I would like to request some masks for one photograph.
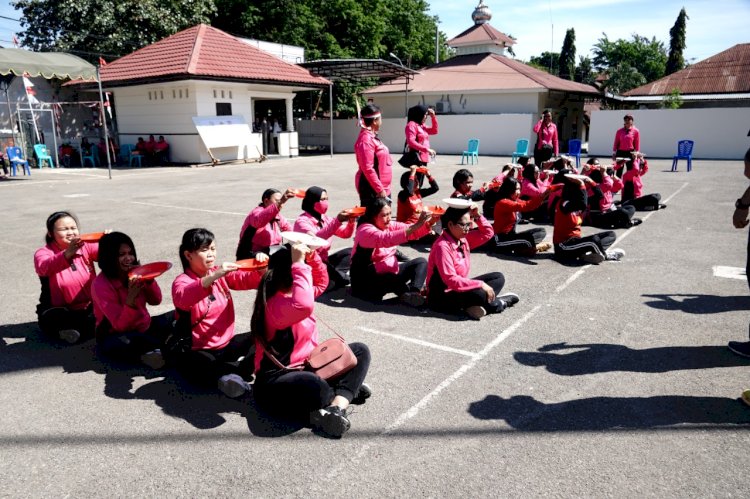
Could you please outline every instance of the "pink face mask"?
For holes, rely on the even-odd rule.
[[[325,214],[328,210],[329,205],[327,200],[323,201],[315,202],[314,207],[315,211],[319,213],[320,214]]]

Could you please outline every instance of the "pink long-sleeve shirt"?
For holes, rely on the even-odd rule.
[[[215,281],[207,289],[202,286],[201,278],[189,269],[177,277],[172,285],[172,297],[174,305],[178,310],[190,311],[190,319],[192,327],[192,350],[199,350],[206,349],[211,350],[220,349],[227,345],[234,335],[235,313],[230,289],[239,290],[257,289],[263,274],[259,271],[234,271]],[[210,270],[214,271],[219,267],[215,267]]]
[[[322,226],[318,225],[318,220],[307,212],[304,212],[296,219],[293,231],[305,233],[311,233],[327,241],[327,245],[320,247],[317,251],[324,262],[328,262],[328,257],[334,235],[335,236],[345,239],[352,237],[355,227],[355,222],[350,219],[343,223],[339,221],[337,217],[330,217],[325,215],[321,215]]]
[[[648,172],[648,164],[646,160],[639,164],[637,160],[635,166],[633,169],[625,171],[622,178],[623,184],[627,182],[633,182],[634,199],[642,196],[643,184],[641,177]]]
[[[356,231],[352,253],[352,258],[359,247],[366,248],[374,248],[372,259],[375,271],[379,273],[398,273],[399,268],[396,256],[397,245],[402,244],[409,240],[417,240],[431,231],[430,225],[426,224],[407,236],[406,231],[411,225],[395,221],[391,221],[384,231],[369,223],[362,223]]]
[[[415,150],[420,152],[419,156],[421,161],[426,163],[430,161],[429,149],[430,149],[429,135],[437,135],[439,128],[436,116],[431,116],[431,126],[427,128],[424,124],[419,124],[413,121],[409,121],[405,128],[405,134],[407,145],[411,150]]]
[[[629,151],[631,150],[640,151],[640,135],[639,130],[635,127],[631,127],[629,130],[624,127],[616,131],[613,148],[613,153],[618,150]]]
[[[355,184],[358,188],[360,177],[364,176],[377,194],[384,190],[389,197],[391,192],[392,172],[392,159],[388,149],[372,130],[366,128],[362,128],[354,147],[355,155],[358,166],[358,170],[355,177]],[[376,172],[374,166],[376,156],[378,161],[378,171]]]
[[[281,232],[294,230],[292,226],[280,213],[279,206],[275,203],[271,203],[266,207],[258,206],[249,213],[244,222],[240,232],[240,241],[247,228],[251,226],[257,229],[252,241],[252,251],[256,252],[269,246],[282,243]]]
[[[318,332],[314,309],[315,299],[323,293],[328,285],[328,275],[326,267],[317,252],[313,252],[311,257],[307,263],[293,263],[291,267],[292,279],[292,288],[287,291],[280,291],[267,300],[265,314],[265,338],[267,343],[272,342],[277,331],[290,328],[294,339],[294,344],[290,359],[290,366],[304,361],[318,344]],[[264,349],[260,341],[256,340],[255,367],[257,373],[260,369],[264,354]]]
[[[529,196],[530,198],[534,198],[543,195],[546,191],[549,184],[547,180],[540,178],[534,183],[525,178],[521,181],[521,189],[520,196]]]
[[[72,310],[85,310],[91,303],[91,286],[96,274],[94,262],[98,260],[98,243],[85,243],[77,252],[70,263],[65,257],[64,252],[53,242],[35,251],[34,264],[37,275],[48,278],[51,302],[52,307],[66,307]]]
[[[534,131],[540,139],[536,145],[536,149],[541,149],[543,144],[551,144],[553,147],[555,156],[559,155],[558,133],[556,125],[550,122],[547,126],[544,126],[543,120],[539,120],[534,127]]]
[[[133,307],[127,306],[128,287],[117,279],[111,279],[100,273],[94,280],[92,287],[92,296],[97,328],[105,318],[109,321],[113,332],[117,333],[134,332],[145,332],[150,327],[151,317],[147,309],[147,304],[152,306],[159,305],[162,300],[162,294],[160,288],[155,280],[150,281],[136,298]]]
[[[455,240],[448,230],[444,230],[440,237],[435,241],[430,252],[428,263],[427,283],[429,283],[436,268],[440,277],[446,286],[445,292],[452,291],[462,292],[481,287],[482,281],[468,278],[470,271],[470,250],[480,246],[492,238],[494,232],[491,224],[482,216],[477,220],[478,230],[473,230],[460,240]]]
[[[619,179],[613,176],[605,175],[602,180],[598,185],[602,193],[602,197],[600,201],[600,205],[599,209],[602,211],[609,211],[613,202],[613,194],[619,192],[623,187],[623,182]],[[589,191],[589,197],[591,194]]]

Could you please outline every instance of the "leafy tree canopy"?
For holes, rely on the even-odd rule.
[[[560,53],[546,51],[538,56],[532,56],[529,60],[528,64],[548,72],[554,75],[559,75],[559,69]]]
[[[637,79],[646,82],[653,81],[664,76],[666,67],[667,55],[664,45],[654,37],[651,40],[633,33],[632,40],[619,39],[611,42],[605,32],[595,45],[593,50],[594,54],[593,64],[597,70],[611,74],[615,71],[619,71],[618,75],[623,75],[634,70],[643,77]],[[626,68],[618,70],[621,66]],[[622,90],[626,91],[633,87]]]
[[[666,74],[671,74],[684,68],[685,64],[683,53],[686,46],[686,20],[689,19],[683,6],[674,25],[670,30],[670,46],[668,58],[666,66]]]
[[[571,80],[573,79],[575,72],[576,53],[575,42],[575,32],[573,28],[567,30],[559,58],[560,77],[564,79]]]

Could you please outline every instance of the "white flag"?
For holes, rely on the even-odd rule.
[[[23,80],[26,92],[27,98],[30,104],[38,104],[39,102],[35,95],[35,91],[33,83],[24,75]]]

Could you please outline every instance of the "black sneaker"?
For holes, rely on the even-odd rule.
[[[743,357],[750,358],[750,341],[746,342],[730,341],[728,344],[728,348],[734,353],[738,355]]]
[[[405,262],[409,261],[409,257],[402,252],[401,250],[397,249],[395,255],[398,262]]]
[[[642,220],[638,218],[633,218],[629,221],[628,226],[629,227],[631,227],[639,225],[642,223]]]
[[[520,301],[520,297],[514,293],[506,293],[496,297],[497,300],[504,303],[506,308],[511,307]]]
[[[667,207],[667,205],[662,203],[658,205],[658,209],[666,209]]]
[[[310,423],[313,429],[318,431],[329,437],[340,438],[350,427],[350,422],[346,417],[345,411],[336,406],[330,406],[326,408],[313,411],[310,415]]]
[[[360,405],[364,404],[366,400],[372,396],[372,389],[365,383],[363,383],[358,390],[355,396],[351,401],[351,404]]]

